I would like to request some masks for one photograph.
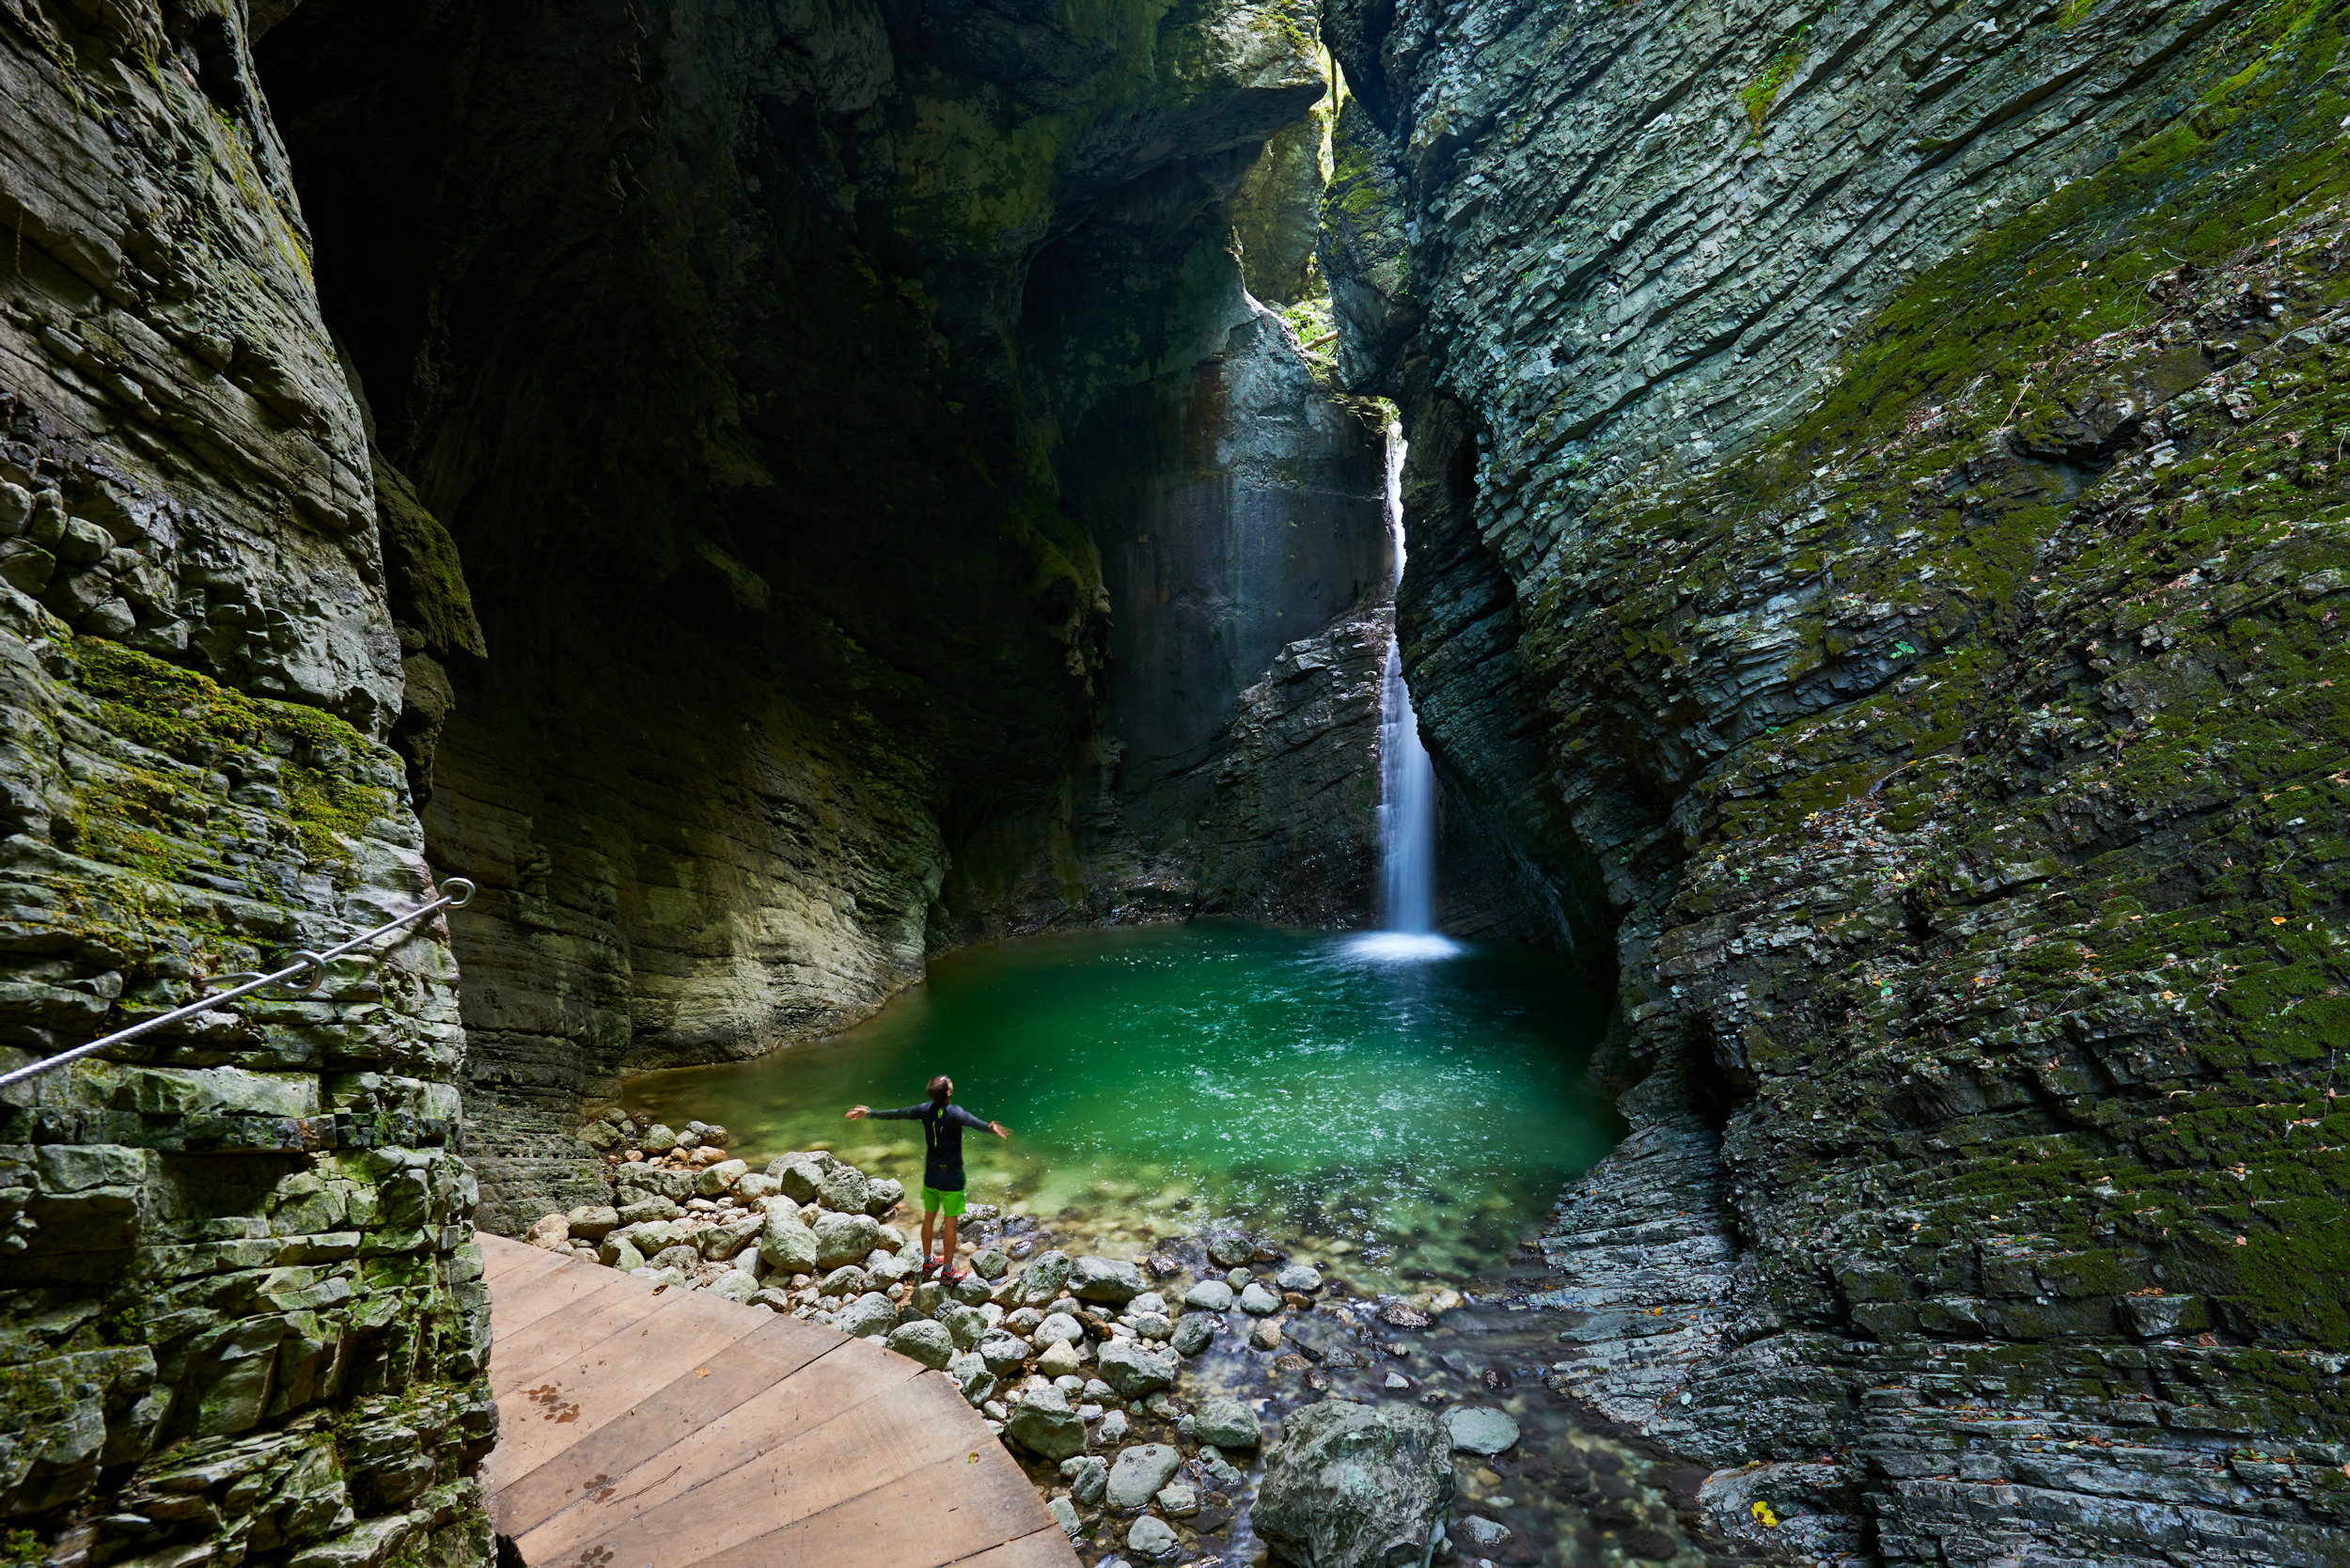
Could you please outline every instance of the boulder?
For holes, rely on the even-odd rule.
[[[1017,1337],[1000,1334],[993,1334],[982,1337],[976,1351],[985,1362],[990,1372],[1000,1377],[1016,1372],[1033,1352],[1029,1344]]]
[[[1147,1285],[1138,1268],[1132,1262],[1119,1262],[1096,1256],[1084,1256],[1076,1259],[1072,1267],[1068,1287],[1073,1294],[1082,1300],[1122,1305],[1143,1293]]]
[[[1127,1447],[1119,1452],[1108,1472],[1105,1497],[1107,1507],[1116,1512],[1134,1512],[1147,1507],[1153,1496],[1172,1480],[1183,1463],[1178,1450],[1171,1445],[1152,1443]]]
[[[822,1174],[818,1189],[819,1200],[825,1208],[844,1214],[860,1215],[864,1213],[870,1197],[870,1184],[861,1171],[844,1164],[836,1164]]]
[[[697,1233],[696,1239],[704,1257],[715,1261],[729,1261],[762,1235],[764,1218],[757,1215],[746,1215],[727,1219]]]
[[[1489,1407],[1462,1406],[1448,1411],[1443,1419],[1453,1450],[1485,1456],[1499,1454],[1516,1444],[1521,1435],[1517,1422],[1504,1412]]]
[[[943,1370],[955,1356],[952,1338],[944,1325],[926,1319],[917,1319],[892,1329],[886,1336],[887,1348],[934,1370]]]
[[[1177,1553],[1179,1545],[1177,1534],[1169,1524],[1155,1516],[1147,1514],[1135,1520],[1127,1533],[1126,1542],[1128,1552],[1146,1560],[1156,1561],[1172,1559]]]
[[[683,1213],[675,1201],[658,1194],[638,1192],[634,1195],[634,1200],[624,1203],[616,1210],[617,1218],[620,1226],[630,1226],[655,1220],[675,1220]],[[622,1197],[631,1197],[630,1193],[623,1193]]]
[[[1009,1270],[1009,1260],[1006,1254],[998,1248],[987,1247],[979,1250],[970,1259],[970,1267],[979,1278],[992,1281],[1001,1278]]]
[[[1055,1378],[1074,1377],[1085,1364],[1080,1342],[1056,1341],[1046,1346],[1037,1358],[1037,1370],[1045,1376]]]
[[[1242,1309],[1252,1316],[1264,1317],[1274,1315],[1281,1310],[1282,1303],[1279,1296],[1260,1282],[1250,1281],[1239,1294],[1238,1303]]]
[[[1171,1482],[1156,1494],[1155,1500],[1160,1512],[1171,1519],[1190,1518],[1197,1515],[1200,1511],[1197,1491],[1193,1486],[1179,1482]]]
[[[1055,1312],[1046,1316],[1029,1337],[1041,1346],[1059,1342],[1082,1342],[1086,1337],[1085,1329],[1076,1318],[1063,1312]]]
[[[1060,1390],[1050,1387],[1026,1391],[1010,1407],[1004,1433],[1010,1440],[1046,1459],[1062,1460],[1083,1451],[1086,1442],[1085,1425]]]
[[[1183,1299],[1186,1307],[1206,1312],[1222,1313],[1230,1309],[1234,1302],[1234,1294],[1230,1286],[1218,1278],[1197,1282],[1186,1293]]]
[[[956,1301],[977,1308],[990,1300],[991,1293],[988,1283],[975,1275],[966,1273],[964,1278],[954,1283],[949,1293]]]
[[[760,1255],[772,1270],[786,1274],[813,1272],[818,1263],[819,1245],[815,1233],[793,1215],[776,1208],[765,1216],[759,1245]]]
[[[638,1146],[646,1152],[658,1154],[672,1152],[680,1146],[678,1134],[665,1124],[654,1122],[640,1138]]]
[[[615,1185],[624,1195],[632,1190],[663,1197],[680,1203],[692,1195],[693,1173],[640,1163],[621,1166],[615,1175]]]
[[[702,1262],[698,1249],[690,1244],[681,1243],[653,1253],[649,1260],[650,1266],[656,1270],[671,1270],[689,1279],[697,1269]]]
[[[760,1282],[748,1270],[736,1268],[728,1270],[707,1288],[709,1294],[736,1303],[747,1303],[760,1290]]]
[[[1271,1455],[1250,1516],[1257,1533],[1300,1568],[1399,1568],[1426,1561],[1433,1533],[1450,1506],[1453,1488],[1451,1442],[1434,1414],[1414,1405],[1375,1407],[1333,1398],[1306,1407],[1288,1417],[1282,1441]]]
[[[964,1351],[950,1357],[945,1368],[946,1372],[961,1388],[968,1403],[977,1406],[983,1404],[995,1393],[997,1379],[976,1352]]]
[[[599,1152],[604,1152],[620,1146],[624,1140],[619,1130],[607,1121],[598,1118],[578,1128],[574,1134],[578,1140]]]
[[[570,1235],[574,1239],[584,1239],[590,1242],[600,1242],[622,1222],[616,1209],[601,1205],[584,1205],[573,1209],[567,1215]]]
[[[866,1294],[873,1288],[872,1282],[865,1270],[854,1265],[844,1265],[833,1270],[821,1280],[818,1287],[819,1295],[853,1298]]]
[[[842,1307],[833,1325],[839,1332],[852,1337],[878,1338],[888,1334],[898,1324],[898,1307],[881,1293],[869,1293]]]
[[[878,1225],[871,1217],[860,1213],[826,1213],[820,1216],[814,1229],[817,1266],[825,1269],[859,1262],[872,1250],[878,1239]]]
[[[1120,1341],[1104,1344],[1097,1357],[1100,1377],[1122,1397],[1133,1401],[1173,1387],[1177,1364],[1173,1356],[1152,1352],[1132,1343]]]
[[[1060,1475],[1071,1483],[1071,1496],[1080,1504],[1089,1507],[1099,1505],[1106,1493],[1107,1462],[1096,1455],[1082,1455],[1065,1459],[1060,1466]]]
[[[824,1174],[804,1155],[786,1155],[770,1165],[764,1174],[776,1181],[778,1192],[797,1202],[805,1203],[816,1199]]]
[[[1193,1419],[1193,1435],[1197,1441],[1223,1450],[1253,1450],[1259,1448],[1262,1440],[1260,1419],[1249,1405],[1237,1399],[1224,1396],[1213,1396],[1201,1402]]]
[[[1169,1342],[1177,1353],[1187,1357],[1196,1355],[1209,1343],[1216,1332],[1218,1321],[1214,1315],[1203,1312],[1193,1312],[1185,1315],[1175,1324]]]
[[[682,1223],[673,1219],[664,1220],[650,1220],[626,1225],[612,1234],[618,1239],[627,1241],[648,1256],[686,1242],[689,1232]]]
[[[566,1216],[559,1215],[549,1215],[534,1222],[525,1231],[523,1238],[529,1245],[552,1251],[569,1251],[570,1228]]]
[[[868,1194],[865,1212],[878,1219],[887,1217],[902,1201],[904,1190],[901,1183],[894,1178],[868,1179]]]
[[[1072,1262],[1066,1254],[1058,1250],[1049,1250],[1037,1257],[1013,1283],[1012,1290],[1017,1304],[1042,1307],[1057,1298],[1067,1285],[1072,1270]]]
[[[607,1237],[598,1249],[598,1262],[628,1272],[646,1266],[643,1253],[624,1237]]]
[[[714,1198],[733,1188],[738,1181],[748,1172],[747,1162],[738,1159],[725,1159],[704,1168],[693,1176],[693,1190],[698,1196]]]
[[[931,1314],[949,1330],[958,1348],[967,1350],[977,1346],[985,1335],[987,1325],[983,1316],[977,1309],[959,1302],[948,1301],[940,1305]]]

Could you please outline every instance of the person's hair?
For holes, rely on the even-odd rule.
[[[946,1105],[951,1091],[951,1081],[945,1074],[932,1078],[928,1087],[928,1096],[934,1105]]]

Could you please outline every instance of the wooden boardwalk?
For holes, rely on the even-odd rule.
[[[501,1434],[483,1473],[497,1530],[527,1568],[768,1568],[805,1563],[831,1568],[1073,1568],[1077,1559],[1041,1497],[950,1380],[871,1341],[682,1289],[663,1292],[620,1272],[489,1234],[480,1235],[493,1303],[492,1380]]]

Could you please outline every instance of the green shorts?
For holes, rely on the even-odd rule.
[[[921,1207],[925,1213],[943,1213],[949,1216],[960,1216],[965,1212],[966,1195],[963,1189],[942,1190],[925,1186],[920,1189]]]

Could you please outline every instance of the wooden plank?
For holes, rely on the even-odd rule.
[[[883,1478],[834,1504],[697,1560],[703,1568],[774,1568],[779,1564],[823,1563],[828,1568],[939,1568],[1011,1539],[1035,1534],[1052,1516],[1024,1473],[998,1449],[991,1465],[983,1450],[952,1453],[919,1468]]]
[[[1055,1522],[1043,1529],[968,1556],[955,1560],[951,1568],[1074,1568],[1080,1561],[1072,1543]]]
[[[552,1272],[571,1260],[566,1256],[502,1237],[477,1232],[484,1256],[484,1278],[501,1292],[512,1288],[525,1279]]]
[[[549,1315],[563,1310],[583,1298],[600,1293],[620,1280],[643,1284],[619,1271],[573,1259],[556,1270],[524,1281],[509,1291],[493,1291],[493,1341],[517,1334]]]
[[[484,1485],[494,1492],[508,1479],[524,1475],[685,1373],[695,1370],[772,1319],[772,1315],[697,1293],[673,1292],[677,1301],[551,1370],[540,1380],[499,1396],[500,1439],[484,1469]]]
[[[657,1294],[649,1283],[612,1269],[601,1269],[614,1281],[609,1287],[513,1334],[498,1333],[494,1339],[490,1369],[493,1394],[501,1394],[537,1379],[542,1372],[658,1310],[669,1294]]]
[[[959,1390],[945,1377],[931,1373],[901,1382],[882,1397],[861,1403],[746,1463],[634,1517],[588,1536],[545,1526],[514,1538],[525,1563],[555,1563],[593,1552],[600,1562],[649,1562],[678,1568],[775,1532],[777,1527],[822,1513],[944,1462],[981,1468],[975,1458],[985,1432],[972,1424]],[[749,1560],[751,1567],[814,1560],[785,1553]],[[1031,1520],[976,1544],[992,1544],[1034,1528]],[[1034,1506],[1042,1508],[1023,1475],[1019,1482]]]
[[[735,1346],[532,1470],[505,1481],[496,1497],[500,1532],[515,1538],[565,1517],[539,1539],[550,1560],[572,1540],[589,1540],[775,1447],[919,1372],[912,1361],[798,1320],[778,1318]]]

